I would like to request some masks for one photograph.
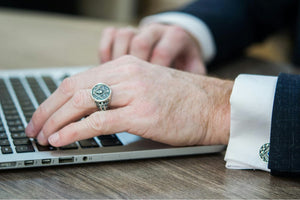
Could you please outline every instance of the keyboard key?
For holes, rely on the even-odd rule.
[[[92,148],[99,147],[99,146],[96,141],[92,138],[88,139],[79,141],[80,146],[83,148]]]
[[[97,137],[101,140],[110,140],[115,138],[116,137],[113,133],[112,135],[102,135]]]
[[[16,109],[16,108],[12,101],[8,104],[2,104],[3,111],[4,110],[11,110]],[[4,106],[3,107],[3,105],[4,105]]]
[[[10,132],[13,133],[18,133],[26,131],[25,130],[24,126],[22,125],[18,125],[20,126],[15,126],[9,127]]]
[[[34,108],[33,104],[32,104],[31,100],[27,99],[23,101],[22,104],[22,106],[23,104],[22,109],[25,107],[29,107]]]
[[[58,149],[64,150],[77,149],[78,149],[78,147],[76,143],[74,143],[64,146],[63,146]]]
[[[27,109],[25,113],[24,107],[34,107],[23,85],[19,78],[10,78],[10,81],[12,85],[18,100],[20,104],[21,108],[24,113],[26,120],[32,116],[32,112],[28,112]]]
[[[11,133],[12,138],[15,139],[27,138],[26,134],[24,133],[26,132],[22,132],[18,133]]]
[[[26,117],[26,121],[28,124],[31,119],[31,117]]]
[[[3,139],[1,140],[0,141],[0,146],[10,146],[10,141],[9,143],[8,139]]]
[[[56,147],[50,146],[43,146],[37,143],[36,144],[39,151],[52,151],[58,149]]]
[[[0,139],[7,139],[7,137],[6,133],[2,132],[4,133],[0,133]]]
[[[11,98],[9,93],[7,92],[9,91],[5,92],[4,91],[3,95],[9,95],[8,98],[4,99],[6,98],[1,98],[1,100],[2,108],[5,109],[16,108],[14,105],[14,104]]]
[[[24,112],[25,119],[26,118],[32,118],[33,112],[31,111],[29,112],[28,111]]]
[[[4,127],[2,126],[0,126],[0,133],[4,133],[5,131]]]
[[[29,112],[33,113],[35,110],[35,108],[29,105],[30,106],[23,106],[23,112],[28,112],[29,114]]]
[[[16,146],[16,152],[19,153],[34,152],[34,149],[32,145],[30,144],[31,145],[26,145]]]
[[[14,139],[13,142],[15,146],[23,145],[27,145],[31,144],[31,140],[30,142],[29,138],[25,138],[21,139]]]
[[[21,120],[19,116],[20,115],[6,115],[5,117],[7,121],[14,120]]]
[[[48,88],[51,93],[52,93],[57,89],[57,85],[56,84],[52,78],[48,76],[44,76],[42,77]]]
[[[11,109],[9,110],[4,110],[4,114],[7,115],[18,115],[18,111],[15,109]]]
[[[23,125],[22,121],[17,119],[18,120],[13,120],[7,121],[7,125],[10,127],[14,126]]]
[[[102,145],[103,146],[105,147],[110,146],[116,146],[123,145],[119,139],[118,139],[116,135],[101,135],[103,136],[98,136],[98,138],[99,138]]]
[[[3,146],[5,147],[1,147],[1,150],[2,154],[9,154],[13,153],[13,152],[10,146]]]
[[[27,82],[28,82],[31,89],[39,105],[40,104],[47,98],[47,97],[43,90],[42,89],[37,81],[34,77],[27,77]]]
[[[103,146],[105,147],[110,146],[117,146],[124,145],[118,140],[101,140],[102,147]]]

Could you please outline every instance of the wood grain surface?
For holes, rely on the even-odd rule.
[[[218,199],[231,198],[299,198],[300,190],[300,186],[299,179],[273,177],[268,173],[260,171],[244,170],[229,170],[224,167],[223,154],[213,154],[196,156],[141,160],[92,164],[70,166],[41,168],[21,170],[0,171],[0,197],[17,199],[22,198],[26,198],[30,199],[35,198],[78,198],[82,199],[105,198],[185,198],[214,198]]]
[[[300,178],[293,178],[273,177],[267,172],[248,170],[229,170],[225,168],[224,157],[224,153],[204,155],[128,161],[54,167],[0,171],[0,198],[27,199],[39,199],[44,198],[59,199],[63,198],[82,199],[121,198],[153,198],[176,199],[209,198],[219,199],[236,198],[269,198],[273,199],[278,198],[300,198]],[[93,65],[98,63],[96,53],[101,31],[105,26],[114,25],[118,26],[122,24],[72,17],[29,12],[23,12],[1,9],[0,14],[0,67],[3,69],[28,67],[32,68],[54,66]],[[233,78],[240,72],[276,74],[283,69],[287,71],[294,70],[291,66],[279,67],[279,65],[271,65],[251,59],[244,61],[239,61],[227,67],[217,70],[212,74],[227,78]]]

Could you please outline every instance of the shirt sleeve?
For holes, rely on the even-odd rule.
[[[200,47],[203,54],[204,61],[207,62],[211,61],[214,57],[216,53],[216,49],[213,37],[207,25],[200,19],[192,15],[180,12],[165,12],[167,13],[163,13],[150,16],[146,17],[141,20],[140,25],[143,26],[152,23],[161,23],[172,24],[177,25],[181,27],[191,34],[198,42]]]
[[[277,80],[277,77],[271,76],[249,75],[240,75],[236,78],[230,100],[231,106],[231,121],[230,136],[225,158],[227,168],[232,169],[258,169],[266,171],[270,171],[268,168],[268,162],[260,156],[260,150],[266,146],[270,141],[271,124],[273,104]]]

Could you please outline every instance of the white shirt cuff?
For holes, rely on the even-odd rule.
[[[167,13],[163,13],[150,16],[146,17],[145,18],[141,20],[140,25],[144,25],[152,23],[162,23],[178,25],[190,33],[198,42],[201,48],[202,54],[203,57],[205,62],[207,62],[211,61],[214,57],[216,53],[216,49],[213,37],[208,27],[203,21],[196,17],[195,16],[179,12],[165,12]]]
[[[277,77],[271,76],[249,75],[240,75],[236,78],[230,100],[231,106],[231,123],[230,136],[225,158],[227,168],[232,169],[258,169],[266,171],[270,171],[268,168],[268,163],[263,161],[260,157],[259,152],[262,145],[270,142],[271,121],[272,115],[273,104],[277,80]]]

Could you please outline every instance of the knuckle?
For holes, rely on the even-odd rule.
[[[75,84],[74,78],[72,77],[67,77],[69,78],[65,78],[60,85],[59,88],[63,94],[68,95],[73,92]]]
[[[150,50],[151,46],[150,42],[148,41],[150,40],[145,40],[144,38],[137,36],[133,38],[132,43],[131,45],[133,50],[138,51],[146,51]]]
[[[137,62],[137,58],[131,55],[125,55],[121,56],[120,58],[118,58],[116,62],[118,62],[124,64],[128,64]]]
[[[124,66],[124,70],[129,74],[133,76],[136,75],[141,74],[142,72],[142,67],[139,65],[135,63],[134,63]]]
[[[56,122],[55,118],[51,117],[52,118],[48,119],[46,123],[42,129],[43,132],[45,136],[48,136],[51,132],[54,126],[55,128],[57,125],[57,120]]]
[[[152,23],[147,26],[149,29],[158,29],[166,27],[166,25],[165,24],[157,23]]]
[[[117,37],[123,37],[121,38],[125,37],[127,37],[125,38],[129,37],[134,33],[133,30],[126,28],[122,28],[124,29],[121,29],[116,33]]]
[[[47,108],[43,102],[37,109],[35,113],[33,114],[32,118],[33,122],[39,121],[39,119],[43,118],[48,115],[49,112],[48,112]]]
[[[68,129],[68,132],[67,132],[63,130],[62,130],[58,132],[60,136],[61,140],[68,140],[68,142],[71,138],[73,140],[79,138],[80,134],[80,132],[75,129]],[[74,123],[70,124],[72,126],[73,124]],[[68,134],[64,134],[64,132],[66,133]]]
[[[55,127],[57,124],[57,122],[55,118],[53,117],[52,117],[48,120],[47,124],[49,125],[46,127]]]
[[[187,33],[182,27],[173,25],[169,27],[169,31],[172,33],[173,33],[174,40],[179,41],[181,41],[187,38]]]
[[[74,95],[72,99],[72,105],[76,108],[81,108],[85,107],[86,104],[87,106],[87,92],[84,90],[81,90],[77,91]]]
[[[88,122],[88,127],[95,131],[99,133],[103,132],[105,125],[104,127],[105,122],[104,124],[104,119],[103,115],[99,112],[95,112],[94,114],[90,115],[88,119],[89,119]]]
[[[153,55],[157,58],[159,58],[161,60],[169,60],[171,59],[171,55],[166,47],[156,47],[153,51]]]

